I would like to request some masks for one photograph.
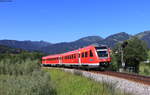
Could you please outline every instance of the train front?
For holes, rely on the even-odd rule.
[[[111,62],[110,51],[110,49],[106,46],[102,46],[98,47],[95,47],[97,54],[97,56],[99,60],[99,66],[102,67],[107,68]]]

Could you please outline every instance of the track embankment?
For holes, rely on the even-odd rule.
[[[88,71],[90,72],[100,74],[109,75],[107,76],[112,76],[125,79],[135,82],[143,84],[148,85],[150,86],[150,77],[148,76],[144,76],[136,74],[132,74],[119,72],[107,71],[102,72],[100,71]]]
[[[150,95],[150,90],[149,77],[141,76],[137,75],[133,75],[124,73],[114,72],[107,71],[103,72],[95,71],[87,71],[72,69],[60,68],[56,68],[59,69],[60,69],[66,72],[70,72],[74,74],[81,75],[88,78],[92,79],[99,82],[111,84],[113,88],[122,90],[123,91],[128,93],[132,93],[136,95]],[[52,67],[47,67],[50,68]]]

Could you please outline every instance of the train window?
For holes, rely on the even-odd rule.
[[[71,59],[73,59],[73,55],[71,55]]]
[[[97,49],[107,49],[107,46],[102,46],[100,47],[94,47]]]
[[[88,57],[88,52],[85,52],[85,57]]]
[[[74,60],[76,58],[76,54],[74,54]]]
[[[90,52],[90,57],[93,57],[93,54],[91,49]]]
[[[82,53],[82,57],[84,57],[84,53]]]
[[[70,59],[72,59],[72,55],[70,55]]]

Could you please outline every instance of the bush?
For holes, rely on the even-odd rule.
[[[29,75],[17,76],[19,77],[13,76],[3,75],[1,79],[0,77],[0,94],[3,95],[56,95],[56,93],[50,80],[50,78],[49,74],[46,74],[41,71],[35,71],[31,74],[33,75]]]
[[[12,60],[8,59],[7,59],[0,61],[0,74],[7,74],[12,75],[12,74],[17,76],[18,75],[29,74],[35,70],[33,69],[39,69],[39,64],[37,64],[38,60],[35,60],[33,61],[29,59],[25,60],[27,61],[23,61],[20,63],[18,62],[12,63]]]
[[[35,56],[31,57],[27,55],[23,54],[19,54],[17,55],[11,55],[3,56],[3,59],[0,60],[0,95],[56,95],[56,92],[52,83],[51,84],[50,76],[49,74],[45,72],[40,69],[40,65],[38,62],[40,61],[37,59],[35,59],[39,56],[33,57]],[[31,55],[35,55],[33,54],[28,54]]]

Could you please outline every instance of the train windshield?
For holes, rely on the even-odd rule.
[[[97,53],[100,58],[107,58],[108,56],[108,52],[107,47],[96,47],[96,49]]]

